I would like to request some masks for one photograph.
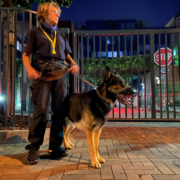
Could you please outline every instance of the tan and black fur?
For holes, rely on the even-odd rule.
[[[102,127],[108,119],[108,114],[112,108],[117,98],[117,93],[110,91],[110,89],[119,90],[123,90],[120,92],[125,92],[127,89],[133,92],[131,88],[126,86],[125,85],[123,78],[117,75],[111,74],[109,67],[106,67],[105,72],[103,78],[103,83],[99,85],[99,87],[95,90],[91,90],[84,93],[80,93],[69,95],[65,98],[64,105],[64,117],[65,121],[64,130],[64,144],[67,149],[71,149],[74,145],[69,139],[69,135],[73,130],[76,127],[81,130],[86,131],[88,142],[90,155],[91,159],[91,163],[93,167],[100,168],[101,164],[99,163],[104,163],[105,161],[99,154],[98,148],[99,144],[99,139]]]

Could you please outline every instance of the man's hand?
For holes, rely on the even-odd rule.
[[[68,72],[69,70],[72,74],[76,74],[79,73],[80,68],[79,67],[76,63],[75,65],[74,65],[70,68],[69,68]]]
[[[31,81],[38,79],[40,76],[40,72],[39,72],[35,69],[32,67],[31,68],[30,67],[28,71],[27,69],[28,77],[28,79]]]

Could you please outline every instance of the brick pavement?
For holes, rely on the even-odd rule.
[[[95,169],[91,167],[87,141],[85,133],[76,129],[71,133],[72,140],[75,144],[75,148],[69,151],[69,155],[61,160],[50,160],[47,155],[48,143],[46,140],[40,150],[41,160],[37,165],[29,166],[27,160],[26,161],[27,151],[23,149],[26,144],[18,144],[14,145],[0,144],[0,179],[35,180],[81,180],[136,180],[180,180],[180,123],[124,123],[118,122],[120,123],[107,123],[103,129],[101,134],[99,151],[101,156],[105,158],[106,162],[103,164],[101,169]]]

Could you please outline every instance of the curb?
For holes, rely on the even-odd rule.
[[[28,143],[28,138],[29,130],[1,130],[0,133],[0,144],[13,144]],[[44,139],[45,140],[49,140],[50,130],[50,128],[46,128]]]

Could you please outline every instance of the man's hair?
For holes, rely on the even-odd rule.
[[[44,20],[46,16],[47,18],[49,8],[52,6],[54,6],[58,11],[60,15],[61,11],[61,10],[58,4],[54,2],[50,2],[48,3],[44,3],[39,6],[37,10],[37,17],[39,22],[42,23]]]

